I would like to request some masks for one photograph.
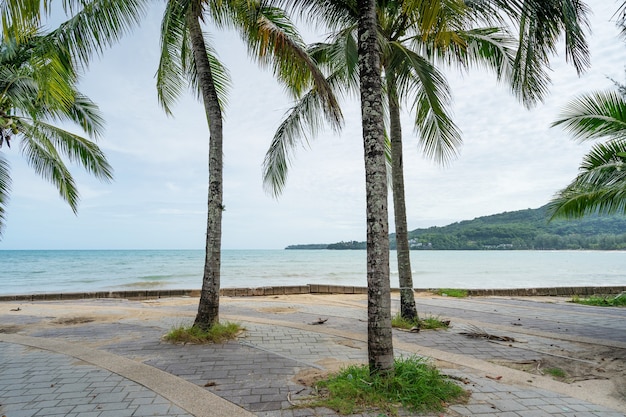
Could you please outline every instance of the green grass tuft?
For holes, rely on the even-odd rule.
[[[465,391],[446,377],[440,374],[438,370],[421,358],[412,357],[394,361],[394,375],[390,377],[385,377],[378,375],[370,376],[369,367],[365,365],[349,367],[328,379],[318,382],[317,387],[321,395],[320,399],[314,400],[306,406],[330,408],[341,414],[351,414],[363,412],[367,410],[379,410],[395,416],[401,406],[413,412],[420,412],[441,411],[451,401],[463,401],[467,396]]]
[[[463,298],[468,296],[468,291],[464,289],[438,289],[433,292],[438,295],[452,297],[459,298]]]
[[[607,296],[603,297],[597,296],[593,296],[582,298],[575,296],[572,298],[571,302],[586,305],[594,306],[598,306],[621,307],[626,306],[626,294],[624,292],[616,296]]]
[[[400,313],[397,313],[392,319],[392,327],[397,328],[408,330],[418,326],[422,330],[446,328],[450,327],[449,326],[449,321],[442,321],[439,317],[435,317],[431,316],[421,319],[412,320],[408,320],[402,317]]]
[[[565,379],[567,376],[567,374],[563,369],[559,368],[548,368],[544,370],[544,372],[556,378],[561,379]]]
[[[217,343],[222,343],[226,341],[234,339],[241,331],[245,329],[236,323],[225,322],[213,325],[210,329],[206,330],[196,326],[184,326],[182,325],[174,328],[164,336],[164,340],[174,343],[192,343],[196,344]]]

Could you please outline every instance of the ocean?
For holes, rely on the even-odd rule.
[[[114,291],[145,289],[199,289],[201,285],[204,259],[203,250],[0,250],[0,295],[71,292]],[[576,286],[626,285],[626,251],[411,251],[414,288],[518,288]],[[317,284],[366,286],[366,251],[296,250],[224,250],[222,256],[221,288],[231,288]],[[391,251],[391,287],[398,287],[396,253]]]

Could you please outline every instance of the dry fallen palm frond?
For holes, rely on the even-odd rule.
[[[469,324],[467,327],[468,331],[464,332],[460,332],[460,334],[470,337],[475,338],[483,338],[489,340],[493,340],[511,342],[515,342],[515,339],[511,337],[494,335],[488,333],[484,330],[474,325]]]

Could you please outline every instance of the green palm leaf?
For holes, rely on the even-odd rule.
[[[620,139],[594,145],[581,164],[579,175],[565,188],[558,193],[549,204],[551,218],[578,218],[589,214],[598,213],[604,214],[625,213],[626,201],[626,140]]]
[[[308,92],[288,111],[287,115],[278,128],[266,153],[263,165],[263,181],[265,190],[276,197],[283,191],[285,186],[289,167],[296,148],[308,145],[310,138],[314,137],[325,124],[323,100],[319,96],[317,90],[313,89]],[[334,84],[332,76],[327,80],[330,85]]]
[[[67,202],[75,213],[77,212],[79,196],[73,177],[49,138],[45,134],[43,129],[39,129],[31,125],[23,124],[24,135],[27,140],[21,140],[21,151],[27,162],[35,171],[38,174],[51,183],[58,189],[60,197]]]
[[[343,121],[341,110],[330,86],[316,64],[307,53],[306,45],[291,22],[283,11],[277,8],[260,6],[251,13],[248,8],[244,16],[251,22],[245,25],[246,31],[245,36],[251,56],[263,65],[272,65],[275,76],[285,84],[296,97],[300,96],[309,88],[315,88],[323,106],[324,113],[329,123],[335,128],[339,128]]]
[[[595,92],[580,97],[569,103],[560,115],[558,120],[551,125],[554,126],[561,126],[577,140],[582,141],[606,137],[615,138],[622,138],[626,137],[626,100],[617,92]]]
[[[32,136],[21,142],[26,144],[31,140],[39,141],[45,144],[46,149],[51,146],[61,155],[65,156],[71,161],[81,166],[90,174],[103,181],[108,182],[113,179],[113,171],[101,149],[92,141],[80,136],[44,122],[38,121],[32,124],[28,129],[24,129],[25,136]]]
[[[82,167],[89,173],[102,180],[108,181],[112,179],[112,169],[99,147],[93,142],[81,136],[56,127],[51,123],[72,121],[92,137],[99,135],[103,128],[103,121],[95,104],[77,90],[78,77],[71,58],[65,50],[51,48],[50,37],[33,33],[23,34],[19,43],[13,38],[5,38],[0,41],[0,132],[1,142],[8,145],[17,140],[22,154],[35,172],[53,184],[75,213],[78,203],[78,192],[73,178],[65,163],[64,158]],[[4,225],[5,206],[8,200],[10,180],[7,160],[2,156],[0,163],[0,231]]]
[[[57,47],[68,51],[80,63],[87,66],[94,54],[100,54],[107,48],[114,44],[138,26],[141,20],[146,14],[148,6],[152,4],[152,0],[91,0],[87,2],[75,0],[64,0],[65,7],[73,16],[52,32],[50,36]]]
[[[435,160],[440,163],[444,163],[455,157],[461,144],[461,137],[458,129],[451,119],[445,108],[451,105],[451,97],[448,85],[443,75],[429,62],[422,57],[397,42],[391,42],[389,46],[391,57],[389,67],[395,70],[397,82],[397,88],[400,96],[414,96],[415,128],[419,133],[419,142],[421,150],[427,157]]]
[[[6,207],[8,203],[9,195],[11,184],[11,180],[9,163],[4,156],[2,152],[0,152],[0,237],[2,236],[4,229],[6,219],[5,215]]]
[[[197,98],[201,97],[200,85],[198,79],[198,73],[191,49],[186,17],[188,2],[174,1],[168,1],[162,22],[161,39],[161,53],[159,65],[157,71],[157,92],[159,101],[167,114],[172,114],[172,106],[177,100],[185,89],[189,88],[196,94]],[[223,109],[227,101],[227,91],[230,86],[230,78],[227,70],[219,60],[215,50],[211,44],[209,36],[204,35],[206,52],[211,67],[213,83],[217,92],[220,105]]]

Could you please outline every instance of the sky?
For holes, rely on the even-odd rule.
[[[208,130],[202,104],[190,94],[184,95],[174,108],[172,117],[165,115],[157,101],[154,75],[158,64],[161,9],[154,7],[139,28],[93,62],[81,81],[80,89],[98,104],[106,121],[106,131],[98,142],[114,169],[115,180],[104,184],[72,166],[81,197],[77,216],[59,197],[55,188],[35,174],[15,147],[1,150],[10,162],[13,182],[0,249],[203,249],[205,243],[208,170]],[[611,78],[623,82],[626,62],[626,44],[619,39],[613,16],[619,2],[611,0],[588,0],[592,33],[589,37],[592,67],[580,78],[562,55],[552,58],[550,92],[545,102],[528,111],[490,74],[477,69],[463,75],[451,70],[446,72],[453,96],[452,116],[462,132],[463,144],[459,157],[443,167],[420,156],[409,113],[403,114],[405,185],[409,229],[437,226],[503,212],[540,207],[576,176],[579,164],[593,143],[575,143],[562,129],[549,127],[568,102],[582,93],[613,88]],[[227,249],[281,249],[291,244],[324,243],[366,239],[364,166],[359,104],[356,98],[342,101],[346,125],[339,135],[328,129],[296,153],[284,193],[277,199],[264,192],[262,184],[262,163],[273,134],[293,102],[267,69],[261,69],[250,59],[237,34],[230,32],[210,32],[219,56],[229,70],[232,81],[224,122],[224,202],[222,248]],[[390,228],[393,232],[393,213],[390,201]]]

